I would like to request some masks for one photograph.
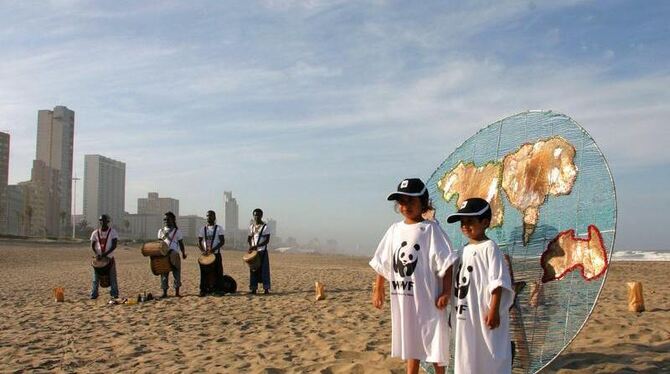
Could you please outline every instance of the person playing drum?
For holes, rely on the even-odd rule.
[[[95,255],[97,260],[101,260],[106,257],[110,262],[109,274],[110,282],[110,294],[112,298],[118,298],[119,295],[115,262],[113,252],[117,248],[118,235],[116,231],[109,226],[110,220],[108,215],[104,214],[99,217],[100,228],[94,230],[90,237],[91,247]],[[98,295],[99,282],[100,280],[97,272],[93,270],[93,275],[92,288],[90,296],[91,299],[97,299]]]
[[[256,295],[258,283],[263,283],[264,293],[269,294],[271,286],[269,258],[267,248],[270,238],[270,233],[266,224],[262,221],[263,213],[261,209],[257,208],[252,212],[253,220],[249,228],[248,244],[249,244],[248,254],[255,250],[260,258],[260,268],[257,270],[250,270],[250,292]]]
[[[187,257],[183,241],[183,235],[176,225],[176,216],[170,211],[165,213],[164,220],[165,226],[158,231],[158,239],[164,241],[168,247],[168,253],[172,267],[172,272],[174,279],[175,296],[180,297],[179,291],[181,284],[181,261],[178,250],[180,251],[183,259]],[[161,298],[168,298],[168,293],[169,273],[160,274],[161,281],[161,285],[163,292]]]
[[[215,278],[219,284],[223,276],[223,272],[222,257],[220,251],[225,242],[224,237],[224,230],[222,226],[216,224],[216,215],[214,211],[210,210],[206,214],[207,220],[207,225],[200,229],[198,237],[198,245],[203,255],[214,254],[215,258],[214,266]],[[207,274],[205,274],[203,270],[204,269],[201,265],[200,270],[200,291],[199,296],[204,296],[207,294],[218,290],[207,283]]]

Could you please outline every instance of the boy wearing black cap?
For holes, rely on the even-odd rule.
[[[451,292],[452,265],[458,257],[452,252],[449,238],[436,221],[426,220],[421,215],[431,209],[428,191],[421,179],[411,178],[400,182],[396,192],[390,194],[386,199],[396,202],[397,209],[404,219],[392,225],[386,232],[369,264],[377,272],[372,302],[374,307],[381,309],[385,299],[385,279],[389,284],[392,325],[392,340],[391,355],[406,360],[406,373],[418,373],[420,360],[432,363],[437,374],[443,374],[449,359],[449,332],[447,315],[444,311],[449,301]]]
[[[492,214],[490,205],[486,200],[479,198],[471,198],[464,201],[460,209],[446,219],[448,223],[461,222],[461,230],[468,239],[468,243],[463,249],[455,277],[455,296],[454,309],[451,316],[456,321],[451,323],[455,330],[455,354],[454,373],[511,373],[512,363],[511,347],[509,335],[509,316],[508,311],[514,299],[514,293],[511,283],[511,278],[502,253],[497,244],[486,236],[485,231],[490,225]]]

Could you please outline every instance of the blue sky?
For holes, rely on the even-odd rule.
[[[428,177],[455,148],[484,125],[528,109],[551,109],[569,115],[589,131],[609,160],[617,185],[620,211],[617,240],[618,249],[670,249],[663,237],[670,199],[664,189],[670,182],[670,126],[666,122],[670,115],[670,3],[665,1],[419,1],[212,1],[98,2],[62,0],[1,3],[0,13],[0,131],[11,132],[10,184],[29,179],[31,162],[34,157],[37,110],[64,104],[76,112],[75,169],[83,177],[83,154],[98,153],[127,163],[126,210],[136,212],[136,199],[152,191],[181,200],[181,214],[203,214],[207,209],[223,210],[223,190],[232,190],[240,203],[241,221],[257,206],[279,222],[279,236],[296,236],[300,241],[337,239],[343,249],[360,248],[361,253],[370,253],[388,225],[399,218],[384,197],[405,176]]]

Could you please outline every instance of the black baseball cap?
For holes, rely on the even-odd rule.
[[[456,213],[452,214],[447,217],[447,223],[453,223],[459,221],[463,217],[467,216],[478,217],[490,210],[490,206],[488,202],[481,198],[471,198],[465,200],[462,204],[460,209]]]
[[[391,201],[396,200],[402,195],[409,196],[422,196],[427,191],[424,183],[418,178],[409,178],[405,179],[398,184],[397,191],[392,193],[388,195],[387,200]]]

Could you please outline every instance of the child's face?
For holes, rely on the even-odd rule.
[[[399,210],[402,215],[407,219],[414,221],[422,221],[422,209],[421,202],[419,197],[413,196],[409,196],[401,195],[397,200],[399,206]]]
[[[461,217],[460,221],[461,223],[461,230],[465,236],[472,240],[481,240],[486,237],[485,235],[485,231],[488,227],[491,219],[481,219],[477,217]]]

